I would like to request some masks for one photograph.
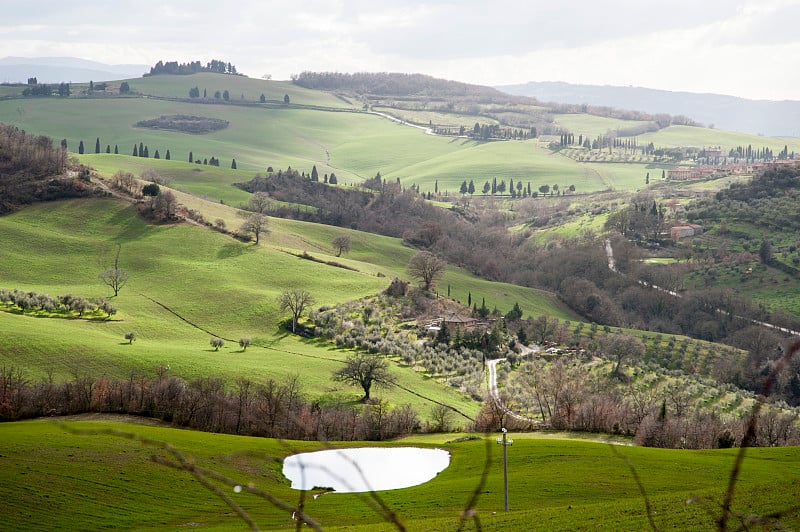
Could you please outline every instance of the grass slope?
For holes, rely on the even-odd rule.
[[[34,530],[81,530],[102,528],[156,530],[188,526],[210,530],[246,529],[221,501],[186,474],[152,463],[149,456],[166,454],[135,441],[103,434],[82,435],[65,430],[120,430],[172,444],[200,467],[215,469],[244,485],[249,483],[295,505],[298,495],[281,475],[281,458],[298,451],[320,448],[321,444],[228,436],[85,418],[60,425],[47,420],[0,424],[3,467],[0,471],[0,494],[4,501],[4,528]],[[459,515],[478,484],[487,450],[490,454],[490,472],[475,509],[486,530],[640,530],[648,527],[644,503],[626,460],[636,469],[653,506],[655,524],[661,529],[713,529],[735,451],[689,451],[615,447],[594,442],[515,434],[509,452],[510,513],[503,513],[502,455],[493,441],[478,440],[447,443],[448,435],[425,436],[382,445],[417,445],[443,447],[451,453],[451,465],[430,482],[415,487],[382,492],[381,497],[410,530],[455,530]],[[762,514],[793,506],[800,483],[800,452],[799,448],[749,449],[734,500],[733,511]],[[330,494],[307,502],[306,511],[330,530],[391,530],[358,494]],[[276,509],[260,499],[223,488],[264,529],[273,530],[294,526],[288,512]],[[800,525],[796,514],[783,521],[789,529]]]
[[[4,243],[1,286],[57,296],[69,293],[91,298],[111,295],[96,276],[112,263],[117,244],[121,244],[120,266],[131,272],[131,280],[113,301],[120,311],[112,320],[98,322],[76,319],[38,318],[0,311],[0,328],[5,332],[0,365],[19,367],[36,380],[52,370],[56,378],[70,378],[76,375],[125,377],[132,372],[151,374],[160,366],[169,366],[172,374],[188,379],[211,375],[233,382],[241,374],[253,379],[278,378],[301,372],[309,394],[335,392],[357,400],[357,390],[330,383],[330,376],[348,353],[325,344],[301,339],[281,332],[276,325],[282,317],[275,300],[285,287],[301,287],[312,293],[319,304],[332,304],[374,294],[385,288],[393,276],[405,277],[405,266],[414,251],[397,240],[331,227],[279,219],[270,220],[272,232],[260,246],[247,245],[219,233],[190,225],[156,226],[143,222],[128,203],[110,200],[76,200],[34,205],[0,220],[0,238]],[[453,268],[444,280],[453,287],[453,295],[466,301],[467,291],[506,311],[517,301],[525,312],[570,316],[551,294],[480,280]],[[478,405],[415,372],[397,367],[395,371],[405,387],[473,414]],[[431,403],[402,390],[394,388],[380,394],[395,404],[411,403],[424,415]],[[354,247],[347,257],[334,258],[330,243],[335,234],[350,233]],[[337,260],[359,270],[351,271],[297,258],[284,251],[307,252],[325,260]],[[209,346],[211,334],[230,340],[218,353]],[[243,353],[236,343],[240,337],[251,337],[254,345]],[[131,345],[122,338],[127,331],[136,331],[138,340]]]

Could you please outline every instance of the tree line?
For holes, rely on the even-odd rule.
[[[178,426],[202,431],[286,439],[330,441],[382,440],[428,429],[420,420],[417,412],[408,405],[391,406],[380,400],[373,400],[361,407],[345,401],[320,401],[309,398],[304,392],[301,378],[296,376],[278,381],[270,378],[258,381],[240,377],[233,383],[227,383],[221,378],[208,377],[187,381],[169,374],[169,367],[159,367],[154,376],[132,373],[126,379],[113,379],[105,376],[94,378],[76,370],[71,380],[56,383],[51,373],[36,382],[18,368],[3,366],[0,370],[0,421],[13,421],[41,417],[96,413],[126,414],[160,419]]]

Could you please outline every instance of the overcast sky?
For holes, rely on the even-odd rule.
[[[734,95],[748,98],[800,100],[800,0],[543,0],[503,1],[332,0],[257,1],[151,0],[76,3],[59,0],[3,0],[0,6],[0,56],[73,56],[112,64],[221,59],[235,64],[239,71],[255,78],[270,73],[277,80],[305,70],[350,72],[367,71],[417,72],[466,82],[491,85],[546,81],[632,86]]]

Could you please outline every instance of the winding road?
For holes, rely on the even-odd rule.
[[[788,328],[782,327],[766,322],[757,320],[743,316],[734,314],[719,308],[714,308],[715,312],[729,316],[733,318],[743,320],[750,323],[772,329],[795,336],[800,336],[800,332]],[[605,243],[605,247],[608,263],[608,268],[612,271],[620,275],[625,276],[625,274],[620,272],[616,269],[616,265],[613,253],[613,249],[610,240],[606,238]],[[683,296],[674,291],[640,280],[635,281],[641,285],[665,293],[677,298],[682,298]]]

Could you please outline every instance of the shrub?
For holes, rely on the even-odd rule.
[[[243,351],[245,351],[251,344],[251,339],[246,337],[243,337],[239,339],[239,344]]]
[[[129,341],[129,345],[130,344],[136,339],[136,333],[132,331],[125,333],[124,338]]]

